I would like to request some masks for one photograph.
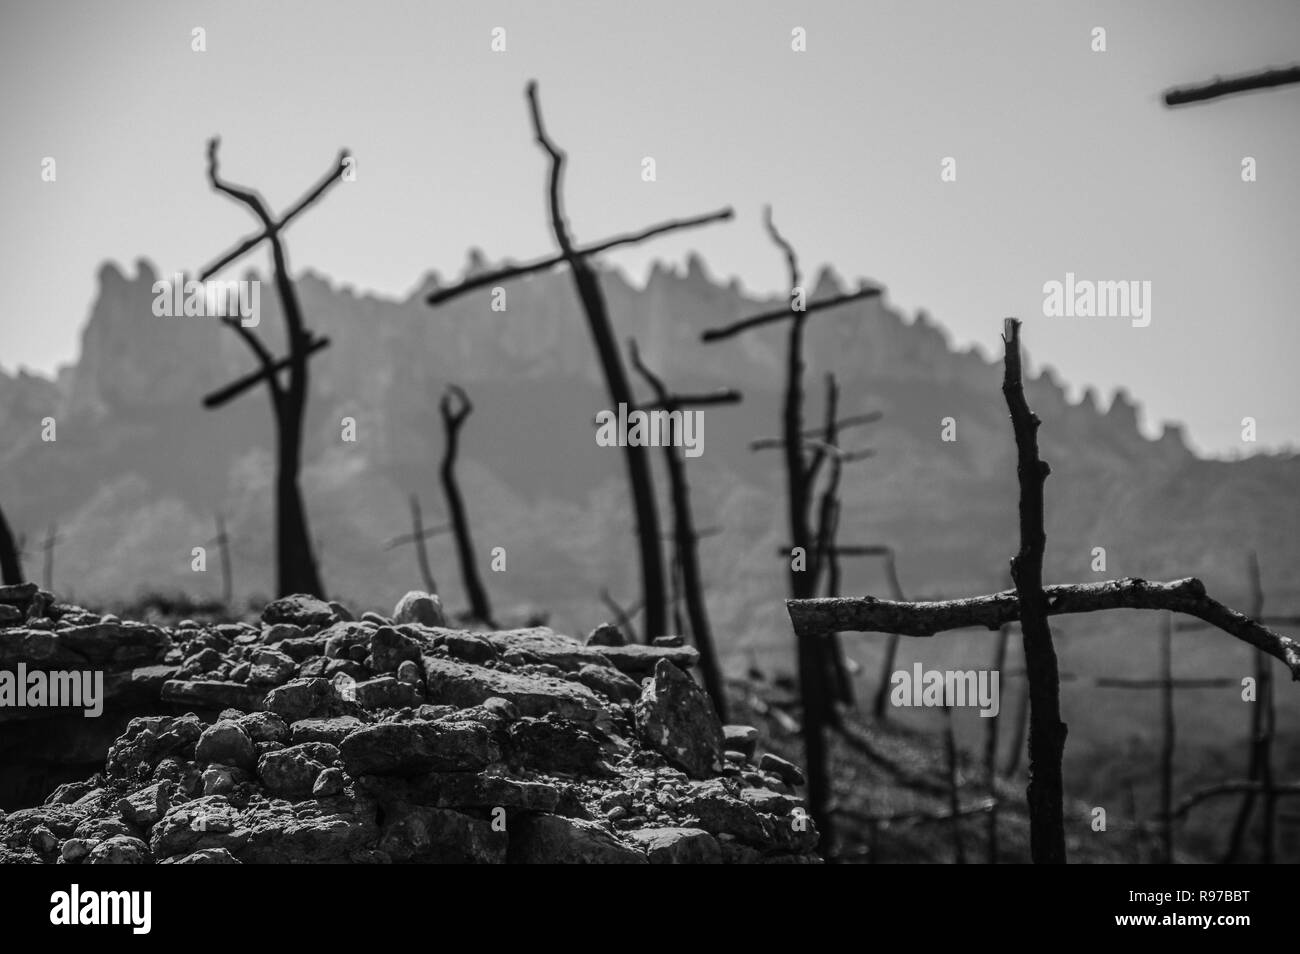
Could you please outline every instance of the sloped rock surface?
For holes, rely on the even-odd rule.
[[[371,613],[354,622],[342,607],[306,597],[291,597],[269,605],[261,621],[207,625],[187,621],[169,629],[81,619],[74,607],[63,611],[55,629],[21,630],[14,658],[136,660],[146,646],[172,678],[154,680],[155,706],[191,706],[194,712],[134,717],[108,750],[101,773],[58,787],[42,805],[0,815],[0,862],[78,864],[425,863],[704,863],[815,859],[816,838],[785,763],[765,763],[783,771],[759,773],[753,751],[722,756],[725,736],[707,697],[681,666],[694,662],[693,649],[587,644],[544,628],[474,633],[429,624],[415,602],[393,622]],[[58,605],[25,588],[8,598],[24,620],[30,607]],[[727,740],[751,738],[742,728],[728,727]],[[101,642],[116,632],[126,650]],[[0,627],[0,641],[20,630]]]

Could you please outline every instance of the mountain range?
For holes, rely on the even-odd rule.
[[[505,311],[493,311],[490,288],[431,309],[423,298],[443,281],[431,272],[402,300],[360,293],[309,272],[296,279],[308,326],[333,344],[312,359],[302,484],[324,581],[332,597],[396,599],[420,580],[410,546],[385,549],[386,541],[410,530],[406,495],[420,494],[427,525],[443,521],[437,466],[444,442],[437,399],[449,382],[465,387],[475,407],[461,435],[459,472],[486,584],[498,608],[547,611],[558,629],[582,633],[610,616],[598,597],[603,588],[624,605],[634,602],[639,578],[621,451],[596,445],[592,421],[609,404],[592,345],[568,275],[557,271],[507,283]],[[57,524],[53,587],[84,602],[126,601],[144,590],[219,593],[213,519],[222,514],[231,536],[236,596],[273,595],[273,426],[264,387],[216,411],[202,409],[202,396],[256,367],[243,342],[212,318],[159,318],[151,310],[156,269],[140,260],[133,275],[104,264],[77,361],[50,379],[24,372],[0,376],[0,503],[25,545],[27,575],[39,579],[44,528]],[[806,333],[806,427],[820,424],[827,371],[839,379],[842,415],[879,410],[882,420],[843,434],[844,447],[871,447],[875,456],[846,466],[840,542],[890,544],[908,594],[961,594],[1004,588],[1017,540],[1014,445],[1001,389],[1001,357],[953,349],[943,328],[924,314],[903,316],[882,296],[811,316]],[[1282,613],[1295,606],[1300,463],[1295,455],[1261,455],[1234,461],[1199,459],[1175,425],[1152,441],[1139,432],[1135,399],[1121,390],[1102,408],[1091,389],[1074,403],[1034,346],[1033,318],[1022,333],[1035,372],[1026,385],[1029,403],[1041,419],[1041,453],[1049,463],[1046,580],[1199,575],[1227,603],[1246,599],[1245,554],[1257,551],[1271,607]],[[784,377],[784,325],[766,327],[717,344],[700,344],[700,332],[779,304],[714,279],[693,255],[680,267],[656,265],[642,287],[612,268],[599,270],[619,341],[636,338],[647,363],[678,392],[738,388],[742,404],[704,410],[703,455],[687,462],[697,526],[721,528],[700,543],[710,611],[729,665],[786,654],[790,639],[782,605],[785,522],[780,454],[747,448],[752,438],[777,435]],[[429,540],[435,578],[450,608],[465,605],[450,537]],[[845,591],[888,594],[880,562],[865,558],[845,566]],[[283,353],[282,322],[270,281],[265,283],[259,332],[274,352]],[[811,300],[844,291],[833,272],[821,271]],[[206,574],[190,568],[195,545],[210,549]],[[465,277],[490,267],[482,253],[471,252]],[[507,551],[504,573],[488,569],[493,546]],[[41,440],[45,417],[57,421],[56,441]],[[356,441],[342,440],[345,417],[356,420]],[[956,440],[943,441],[944,418],[952,418]],[[1098,546],[1105,550],[1105,573],[1094,570]]]

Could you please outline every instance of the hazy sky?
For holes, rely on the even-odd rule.
[[[956,340],[998,354],[1002,316],[1024,316],[1026,346],[1077,391],[1125,386],[1145,405],[1145,426],[1181,419],[1196,449],[1221,454],[1300,443],[1299,323],[1294,304],[1300,210],[1300,87],[1265,92],[1169,111],[1158,100],[1165,86],[1300,60],[1300,2],[822,2],[285,2],[92,2],[4,2],[0,32],[0,235],[0,367],[49,370],[76,357],[100,262],[151,258],[163,272],[197,268],[251,229],[245,211],[207,189],[203,145],[214,132],[223,135],[223,171],[283,207],[326,170],[341,145],[355,151],[358,173],[290,231],[291,264],[376,293],[403,297],[430,267],[455,276],[473,245],[496,257],[528,258],[553,248],[544,216],[544,159],[531,140],[522,89],[536,77],[551,133],[569,151],[568,212],[579,241],[734,204],[738,220],[614,255],[638,282],[656,257],[676,262],[697,248],[715,273],[762,294],[784,292],[784,265],[761,229],[760,208],[768,201],[811,275],[821,263],[884,283],[897,306],[928,309]],[[1151,281],[1151,325],[1140,329],[1123,319],[1043,318],[1043,284],[1070,271],[1082,279]],[[1259,445],[1240,443],[1242,417],[1258,419]],[[1241,157],[1256,157],[1259,181],[1241,182]],[[957,182],[940,182],[940,161],[956,158]],[[41,182],[41,160],[56,158],[57,182]],[[492,28],[506,29],[506,53],[490,51]],[[641,181],[642,157],[656,159],[657,182]],[[1105,27],[1107,52],[1091,51],[1091,30]],[[192,28],[205,28],[207,52],[191,51]],[[807,30],[807,52],[791,51],[793,28]]]

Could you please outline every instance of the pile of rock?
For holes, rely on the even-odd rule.
[[[803,781],[794,765],[768,754],[755,761],[756,730],[720,724],[707,697],[688,673],[697,653],[685,645],[626,645],[604,626],[585,643],[541,627],[480,633],[446,627],[437,598],[413,592],[387,617],[367,612],[359,621],[340,605],[295,595],[269,604],[260,621],[206,626],[185,621],[162,635],[158,650],[171,670],[159,698],[193,711],[136,717],[108,751],[103,773],[59,787],[42,805],[0,817],[0,861],[62,863],[457,862],[815,862],[816,833],[796,791]]]

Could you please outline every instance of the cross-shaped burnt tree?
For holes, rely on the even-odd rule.
[[[24,582],[18,548],[9,525],[2,510],[0,510],[0,580],[5,585],[15,585]]]
[[[764,209],[765,228],[786,259],[790,289],[790,304],[725,326],[704,331],[701,337],[705,344],[725,340],[748,330],[783,321],[789,321],[782,417],[782,435],[777,443],[782,448],[786,479],[790,556],[788,565],[789,591],[794,600],[814,597],[823,563],[812,522],[813,489],[819,469],[830,455],[824,441],[810,449],[803,432],[803,335],[808,316],[851,302],[881,295],[881,289],[864,286],[853,292],[809,303],[803,287],[798,259],[792,246],[775,227],[770,206]],[[823,716],[831,712],[826,669],[829,657],[819,642],[806,641],[799,644],[798,668],[801,682],[809,691],[802,697],[804,705],[821,707]]]
[[[273,217],[259,192],[230,184],[220,177],[218,163],[219,138],[208,143],[208,178],[213,189],[246,206],[262,227],[204,269],[199,280],[204,282],[264,242],[270,244],[274,270],[274,281],[284,319],[289,356],[276,360],[251,327],[244,326],[237,316],[225,315],[221,320],[244,340],[262,367],[204,398],[205,408],[218,408],[260,382],[265,382],[270,395],[277,433],[276,501],[276,530],[277,596],[301,593],[323,596],[325,591],[320,581],[299,485],[303,422],[308,390],[307,358],[328,345],[328,340],[314,338],[304,323],[301,306],[289,270],[282,234],[289,224],[343,178],[350,158],[346,150],[341,151],[333,168],[279,218]],[[289,371],[287,385],[281,382],[280,371]]]
[[[445,524],[428,528],[424,527],[422,513],[418,495],[413,493],[409,495],[409,506],[412,529],[410,533],[397,536],[390,539],[385,546],[386,551],[410,543],[415,550],[422,583],[426,592],[434,595],[438,593],[437,585],[432,573],[427,551],[426,540],[436,535],[450,531],[450,526]]]
[[[1095,680],[1094,685],[1100,688],[1135,690],[1156,690],[1160,691],[1161,735],[1159,767],[1160,783],[1160,802],[1159,823],[1162,855],[1161,863],[1170,864],[1174,862],[1173,774],[1176,731],[1174,700],[1174,690],[1220,688],[1235,685],[1237,680],[1226,677],[1194,678],[1176,679],[1173,675],[1173,624],[1171,615],[1165,612],[1162,616],[1160,647],[1160,674],[1156,679],[1104,677]]]
[[[452,287],[431,292],[426,300],[429,305],[438,305],[473,290],[567,265],[589,326],[612,404],[628,406],[629,411],[636,403],[617,344],[604,294],[590,259],[602,251],[637,243],[665,233],[731,219],[733,213],[729,208],[690,219],[672,221],[581,248],[574,243],[564,214],[561,189],[566,155],[547,134],[542,119],[536,82],[529,82],[526,92],[536,142],[549,158],[548,199],[551,227],[560,251],[558,255],[482,274]],[[658,520],[648,448],[628,444],[623,450],[634,510],[642,579],[642,603],[645,611],[644,632],[646,642],[665,633],[665,587]]]
[[[698,651],[705,687],[721,720],[726,721],[728,710],[721,670],[704,600],[697,546],[697,536],[691,509],[688,480],[679,440],[670,434],[662,441],[673,509],[673,530],[674,566],[680,570],[682,588],[693,640]],[[642,411],[666,411],[670,422],[676,416],[679,438],[683,414],[694,408],[738,403],[742,397],[738,391],[726,390],[700,395],[670,393],[662,379],[643,363],[635,339],[628,344],[631,364],[645,380],[656,397],[653,404],[642,406]]]
[[[440,469],[440,477],[446,501],[463,580],[473,619],[494,628],[489,600],[478,568],[463,500],[455,474],[455,463],[458,450],[460,429],[474,408],[464,389],[449,384],[438,405],[445,430],[445,447]]]
[[[1240,792],[1242,799],[1233,823],[1223,863],[1233,863],[1239,860],[1257,797],[1262,796],[1262,811],[1260,821],[1260,860],[1266,864],[1273,861],[1278,796],[1296,793],[1296,786],[1281,785],[1274,779],[1273,748],[1276,732],[1276,715],[1271,658],[1257,648],[1254,652],[1254,700],[1251,710],[1248,768],[1245,779],[1216,784],[1192,793],[1170,812],[1167,805],[1165,810],[1166,826],[1203,802]],[[1300,619],[1295,616],[1264,616],[1264,595],[1257,556],[1251,551],[1247,563],[1252,618],[1266,625],[1293,626],[1300,625]],[[1179,632],[1205,628],[1199,621],[1188,621],[1175,627]]]
[[[1119,608],[1164,610],[1194,616],[1285,662],[1295,679],[1300,679],[1300,643],[1210,598],[1201,581],[1191,578],[1162,583],[1130,578],[1087,584],[1043,585],[1042,562],[1045,546],[1043,488],[1050,469],[1038,456],[1037,432],[1040,422],[1025,400],[1021,370],[1018,319],[1006,319],[1003,335],[1006,347],[1003,393],[1009,409],[1017,448],[1020,548],[1010,564],[1015,590],[963,599],[916,603],[879,600],[873,597],[788,600],[787,607],[798,643],[820,645],[829,632],[878,632],[925,638],[949,630],[978,626],[993,630],[1013,621],[1020,621],[1030,702],[1028,809],[1030,817],[1032,858],[1035,863],[1066,862],[1062,772],[1066,727],[1060,717],[1060,679],[1048,616]],[[804,736],[808,771],[810,811],[825,839],[829,835],[828,786],[821,724],[805,717]]]
[[[838,418],[839,390],[834,373],[825,375],[826,393],[823,427],[800,431],[801,443],[812,455],[811,473],[815,476],[823,461],[829,460],[830,468],[820,496],[816,501],[815,560],[811,572],[825,578],[824,596],[839,596],[842,578],[841,558],[881,548],[854,545],[842,546],[837,541],[841,513],[840,488],[843,465],[875,456],[872,450],[845,451],[839,444],[839,430],[880,420],[880,411]],[[825,702],[826,717],[837,722],[838,716],[831,702],[832,698],[847,706],[854,706],[855,700],[848,663],[837,633],[828,637],[829,651],[825,660],[826,682],[831,691]],[[751,451],[776,448],[784,449],[784,439],[762,438],[750,442]],[[778,557],[791,560],[791,547],[778,547]],[[808,488],[809,506],[813,508],[814,484],[810,481]]]

